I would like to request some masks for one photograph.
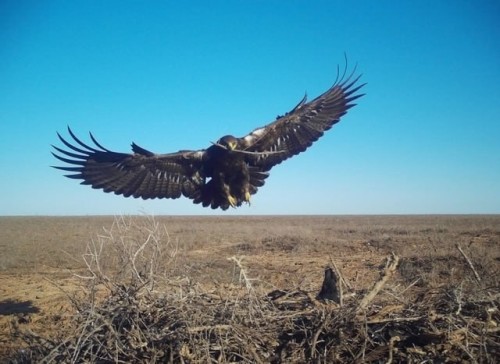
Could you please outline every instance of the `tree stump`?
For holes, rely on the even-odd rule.
[[[339,280],[337,276],[331,267],[326,267],[324,274],[324,278],[321,290],[320,291],[317,296],[317,300],[327,300],[335,302],[339,304],[341,303],[340,294],[339,284],[340,284]]]

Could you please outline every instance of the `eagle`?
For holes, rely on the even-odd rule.
[[[174,199],[184,196],[205,207],[226,210],[230,207],[238,207],[245,203],[250,203],[251,196],[257,192],[258,188],[263,186],[271,168],[291,157],[305,151],[339,120],[354,105],[353,101],[364,95],[358,92],[365,84],[358,83],[361,75],[355,76],[355,69],[350,74],[337,72],[337,79],[327,91],[311,101],[307,103],[307,93],[293,109],[265,126],[254,130],[244,137],[238,138],[231,135],[224,136],[207,148],[199,150],[182,150],[174,153],[158,154],[143,148],[135,143],[131,143],[132,153],[123,153],[112,151],[102,146],[90,132],[89,134],[93,145],[86,144],[78,138],[68,125],[68,132],[72,140],[68,141],[58,133],[59,140],[65,145],[64,149],[53,145],[52,154],[66,166],[51,166],[70,173],[64,176],[81,181],[81,184],[128,197],[147,199],[164,198]]]

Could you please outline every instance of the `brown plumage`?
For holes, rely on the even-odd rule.
[[[285,160],[305,150],[335,124],[353,105],[353,101],[363,95],[356,92],[365,84],[358,85],[359,76],[354,78],[352,74],[335,82],[333,86],[324,93],[309,103],[305,96],[295,108],[266,126],[256,129],[246,136],[239,138],[225,136],[208,148],[196,151],[183,151],[167,154],[155,154],[132,143],[133,154],[113,152],[105,148],[90,134],[94,147],[84,143],[68,128],[73,143],[68,142],[58,133],[59,138],[67,148],[52,147],[61,154],[52,153],[55,157],[70,166],[57,166],[53,168],[73,172],[66,177],[82,180],[82,184],[90,185],[95,188],[127,197],[131,196],[144,199],[163,198],[177,198],[184,196],[206,207],[226,209],[239,206],[244,202],[249,202],[250,198],[264,183],[270,169]]]

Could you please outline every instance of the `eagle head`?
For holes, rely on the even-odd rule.
[[[233,150],[237,149],[239,142],[238,144],[238,139],[231,135],[226,135],[218,140],[217,143],[225,147],[229,150]]]

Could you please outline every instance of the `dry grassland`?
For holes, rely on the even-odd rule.
[[[494,363],[500,361],[500,216],[364,216],[210,217],[0,217],[0,357],[2,362],[22,363],[39,362],[223,362],[301,363],[360,362],[453,362]],[[342,304],[318,300],[316,296],[322,285],[324,268],[335,267],[342,280]]]

